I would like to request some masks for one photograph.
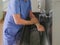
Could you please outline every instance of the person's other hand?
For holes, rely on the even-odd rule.
[[[45,31],[45,30],[44,26],[40,25],[41,24],[36,24],[38,31],[42,32]]]

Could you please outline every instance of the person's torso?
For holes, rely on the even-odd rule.
[[[9,33],[14,33],[14,34],[21,28],[22,28],[23,25],[16,25],[12,16],[12,13],[11,6],[13,2],[13,0],[11,0],[9,3],[7,12],[5,17],[3,30],[9,29],[8,30]],[[20,12],[20,16],[24,19],[26,19],[29,15],[29,0],[26,1],[28,2],[24,2],[24,0],[20,0],[17,2],[20,2],[20,10],[21,8]]]

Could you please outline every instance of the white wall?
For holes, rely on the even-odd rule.
[[[53,40],[53,45],[60,45],[60,0],[55,0],[51,1],[53,2],[52,6],[53,4],[53,38],[52,36]]]
[[[0,0],[0,21],[3,17],[2,12],[2,0]]]
[[[3,10],[6,11],[7,9],[7,5],[8,7],[9,0],[3,0]]]

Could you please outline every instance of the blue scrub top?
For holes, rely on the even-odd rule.
[[[25,19],[29,16],[29,12],[31,9],[31,4],[30,0],[26,0],[28,1],[26,2],[23,0],[10,0],[8,7],[8,8],[5,18],[3,28],[4,35],[10,35],[15,36],[16,34],[19,30],[19,29],[23,27],[23,25],[16,25],[12,16],[12,15],[16,14],[20,14],[21,18]]]

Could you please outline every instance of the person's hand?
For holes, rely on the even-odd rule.
[[[34,24],[39,23],[38,19],[36,18],[31,18],[31,22]]]
[[[45,31],[44,27],[38,23],[36,24],[38,31],[42,32]]]

